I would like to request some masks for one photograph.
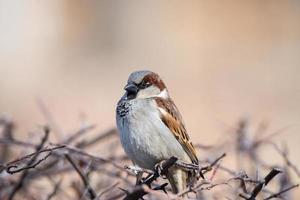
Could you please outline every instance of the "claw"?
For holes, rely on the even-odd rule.
[[[128,165],[127,164],[124,168],[135,175],[137,175],[141,172],[143,172],[143,169],[136,165],[132,166]]]
[[[167,178],[163,175],[166,175],[162,172],[164,172],[164,167],[165,161],[164,160],[156,164],[154,168],[155,168],[155,173],[159,173],[157,174],[159,175],[163,178]]]

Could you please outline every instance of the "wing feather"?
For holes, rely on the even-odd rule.
[[[155,99],[159,108],[161,119],[166,126],[170,129],[174,136],[179,142],[192,161],[193,163],[198,164],[198,160],[195,149],[188,135],[184,124],[180,113],[173,101],[170,98],[166,99],[158,97]]]

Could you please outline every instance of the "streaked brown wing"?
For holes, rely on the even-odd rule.
[[[159,110],[161,114],[161,119],[163,122],[171,131],[182,146],[192,161],[193,163],[198,164],[198,160],[195,149],[188,135],[182,120],[182,118],[176,106],[173,101],[169,98],[165,99],[158,97],[155,99],[158,106],[159,106]]]

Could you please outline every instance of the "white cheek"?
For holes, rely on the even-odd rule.
[[[140,90],[138,93],[136,98],[139,99],[154,97],[157,97],[155,96],[159,95],[160,91],[157,87],[151,86],[145,89]]]
[[[139,91],[136,98],[139,99],[154,97],[159,97],[165,99],[169,98],[168,92],[167,89],[165,89],[162,91],[160,91],[160,89],[156,87],[152,86],[150,87]]]
[[[164,89],[164,90],[160,92],[157,96],[158,97],[160,97],[164,99],[170,98],[169,97],[167,89]]]

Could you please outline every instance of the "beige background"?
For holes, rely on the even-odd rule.
[[[260,121],[267,120],[270,126],[269,133],[288,126],[284,135],[276,137],[276,142],[287,141],[292,159],[299,165],[300,99],[300,1],[288,1],[284,0],[272,1],[267,0],[235,1],[121,1],[76,1],[72,0],[24,1],[0,0],[0,113],[11,116],[18,124],[18,137],[23,137],[37,125],[46,123],[37,105],[37,98],[42,99],[52,113],[58,125],[66,132],[76,128],[82,118],[97,124],[98,129],[106,129],[115,125],[114,112],[116,104],[123,92],[123,87],[130,72],[139,69],[148,69],[159,73],[168,85],[171,94],[183,115],[189,132],[195,143],[213,144],[223,137],[227,137],[230,129],[240,117],[248,116],[255,128]]]

